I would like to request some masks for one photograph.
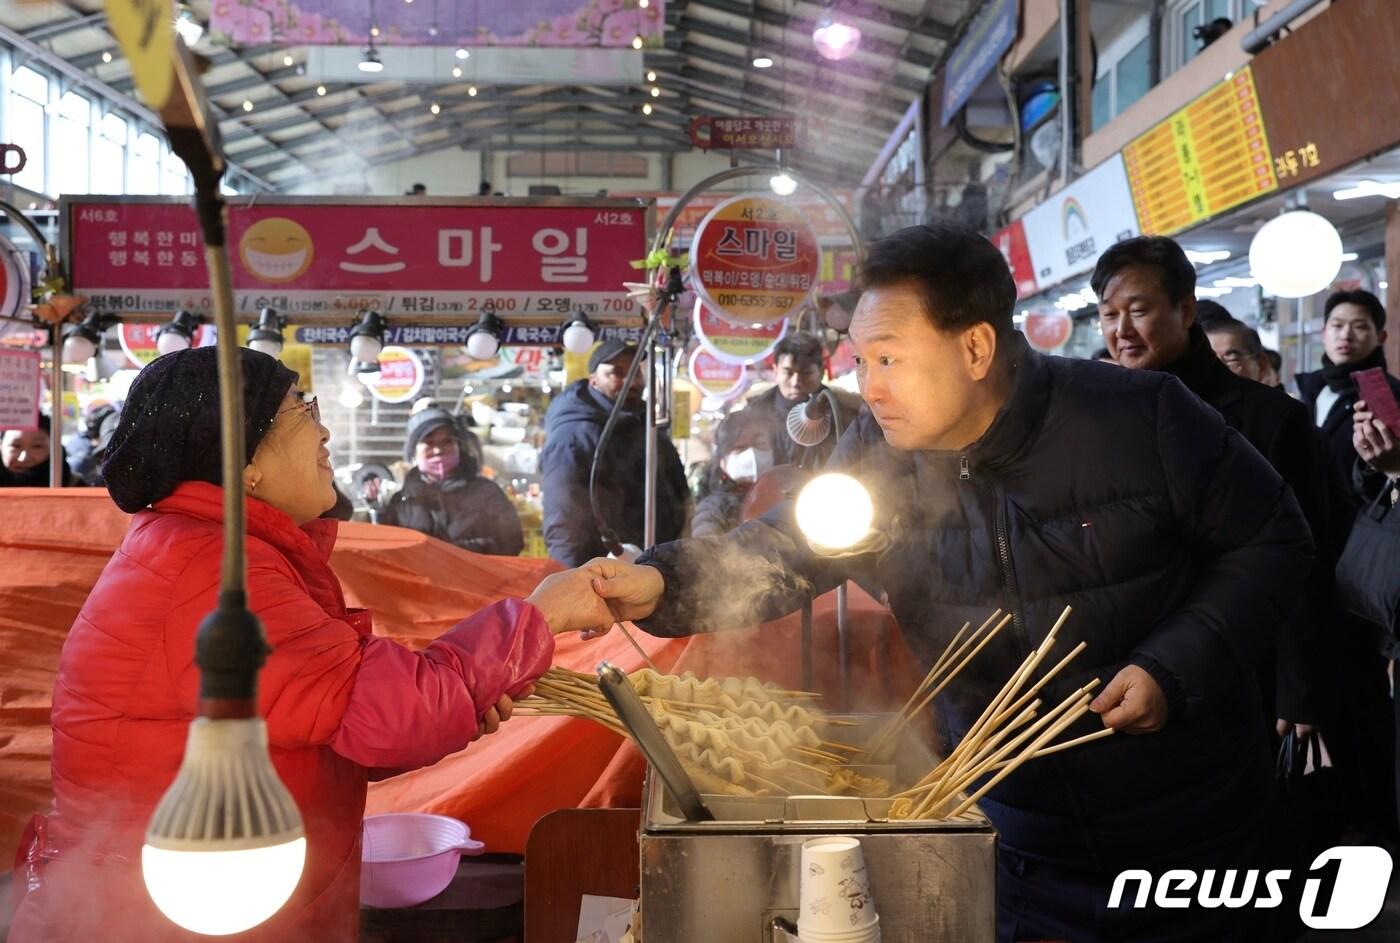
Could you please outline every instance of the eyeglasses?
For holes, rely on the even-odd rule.
[[[299,392],[295,394],[300,401],[297,405],[288,407],[279,411],[275,414],[279,416],[284,413],[299,410],[305,413],[309,413],[314,422],[320,424],[321,416],[316,395]]]

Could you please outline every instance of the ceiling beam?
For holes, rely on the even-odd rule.
[[[739,71],[743,78],[739,81],[757,88],[763,88],[771,98],[786,93],[804,93],[808,98],[825,100],[829,106],[847,109],[878,108],[893,115],[902,115],[915,93],[922,93],[924,86],[909,90],[911,94],[902,101],[882,94],[868,95],[849,89],[844,90],[816,88],[812,78],[796,83],[767,78],[761,73],[768,70],[752,70],[751,61],[692,43],[683,41],[679,51],[691,59]],[[732,86],[734,78],[728,76],[728,81]],[[906,87],[900,82],[899,87]]]
[[[954,31],[951,27],[936,21],[920,23],[911,15],[881,7],[879,16],[868,15],[850,4],[843,8],[843,16],[866,23],[907,31],[917,31],[918,35],[942,41],[949,39]],[[693,5],[736,15],[752,15],[756,20],[765,24],[810,34],[814,24],[813,19],[791,15],[756,4],[751,12],[745,4],[733,0],[694,0]]]
[[[101,11],[69,16],[43,24],[26,31],[21,35],[33,42],[46,41],[71,32],[91,26],[100,26],[106,23],[106,13]]]
[[[878,60],[882,64],[892,60],[925,70],[931,69],[937,60],[934,55],[915,49],[902,49],[901,45],[874,37],[863,37],[858,54]],[[786,60],[793,60],[824,69],[835,68],[843,72],[863,71],[874,74],[875,70],[871,64],[858,64],[850,60],[837,65],[821,57],[814,48],[804,43],[800,48],[784,40],[780,48],[772,48],[771,44],[760,42],[761,51],[773,55],[780,65]],[[746,34],[693,15],[683,15],[676,19],[676,29],[691,32],[743,46],[747,53],[753,46],[753,40]],[[785,19],[784,15],[765,10],[761,14],[757,6],[735,0],[707,0],[704,6],[715,11],[746,18],[752,30],[753,24],[775,19]]]

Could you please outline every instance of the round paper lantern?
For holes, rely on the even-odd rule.
[[[1341,268],[1343,252],[1342,240],[1336,228],[1324,217],[1305,209],[1286,213],[1266,223],[1255,236],[1251,244],[1249,255],[1252,274],[1268,293],[1285,298],[1299,298],[1314,294],[1330,286]]]

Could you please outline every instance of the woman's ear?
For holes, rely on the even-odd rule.
[[[246,465],[243,474],[243,479],[244,489],[246,494],[252,494],[256,492],[257,487],[261,480],[263,474],[251,463]]]

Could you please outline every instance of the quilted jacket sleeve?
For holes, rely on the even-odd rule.
[[[1274,649],[1279,627],[1290,617],[1313,561],[1313,548],[1309,528],[1291,491],[1265,460],[1240,436],[1173,378],[1161,385],[1156,421],[1161,466],[1180,536],[1194,547],[1201,562],[1186,600],[1151,630],[1134,652],[1132,661],[1148,670],[1163,685],[1173,710],[1197,717],[1231,697],[1238,678],[1258,665]]]
[[[276,566],[252,566],[248,575],[250,605],[262,623],[272,651],[259,677],[259,709],[267,721],[271,746],[287,748],[326,744],[346,758],[365,766],[406,769],[427,765],[466,746],[478,733],[478,718],[505,694],[517,692],[549,669],[554,645],[544,617],[530,604],[514,599],[501,601],[465,619],[419,653],[389,639],[362,635],[346,621],[328,616],[288,572]],[[181,698],[192,712],[198,696],[198,672],[192,664],[193,631],[181,640],[170,640],[171,662],[184,661],[177,681]],[[213,608],[215,586],[209,587],[203,612]]]

